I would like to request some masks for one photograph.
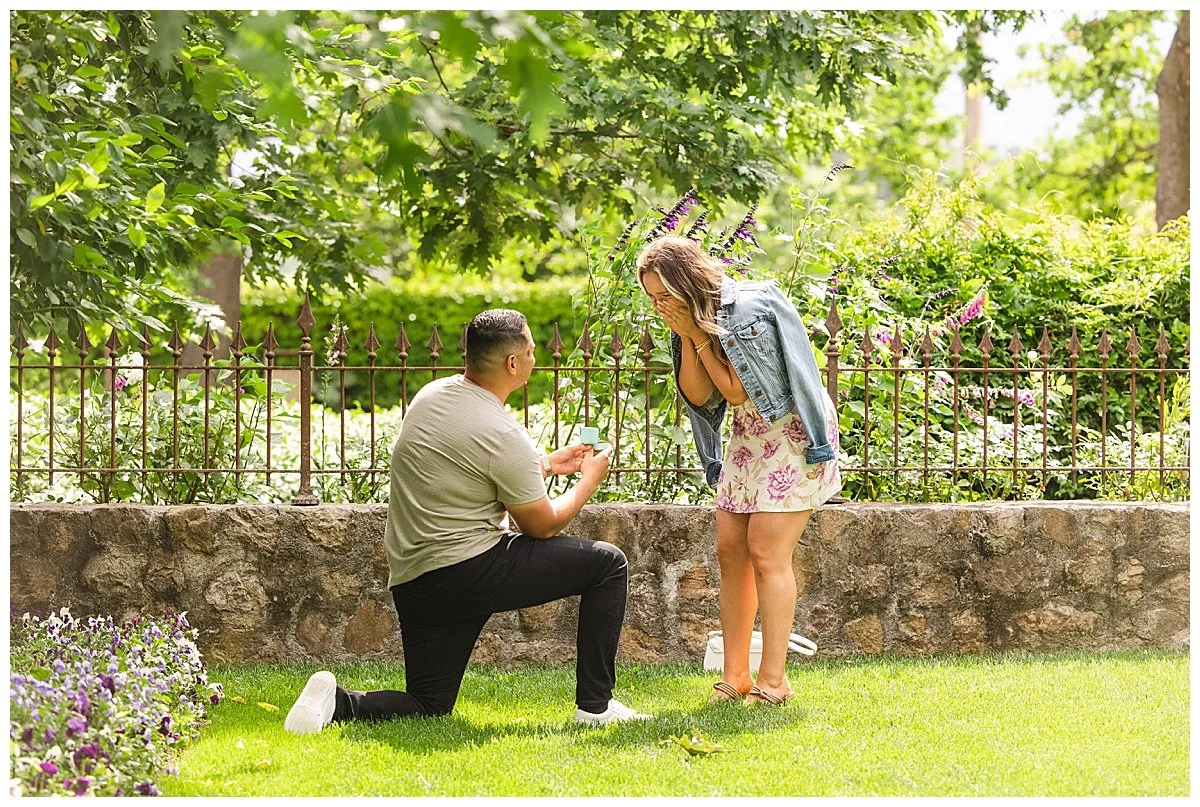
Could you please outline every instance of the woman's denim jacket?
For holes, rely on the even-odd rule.
[[[735,280],[725,277],[716,321],[721,330],[721,342],[727,357],[758,412],[771,424],[795,411],[810,437],[811,444],[804,454],[806,462],[813,464],[834,460],[835,456],[828,435],[826,397],[805,328],[794,306],[773,283]],[[715,488],[722,465],[722,424],[728,403],[717,389],[702,406],[693,405],[679,389],[680,394],[687,405],[694,438],[708,484]],[[671,348],[677,387],[681,362],[682,340],[672,332]]]

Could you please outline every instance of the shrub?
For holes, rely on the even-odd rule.
[[[119,625],[110,617],[74,618],[66,608],[44,620],[27,614],[11,622],[10,758],[12,795],[158,795],[155,780],[166,767],[171,748],[197,735],[208,704],[220,701],[221,685],[208,683],[203,661],[194,641],[197,635],[183,613],[157,618],[139,617]]]
[[[408,360],[409,366],[429,366],[430,354],[426,346],[436,322],[441,343],[439,366],[461,365],[463,359],[458,347],[465,326],[478,312],[491,307],[515,308],[527,316],[536,347],[535,353],[539,366],[552,364],[550,345],[556,322],[566,346],[564,356],[579,333],[572,303],[584,286],[581,278],[556,278],[532,282],[470,278],[429,278],[421,276],[373,284],[360,294],[333,297],[311,304],[317,325],[312,334],[315,356],[314,366],[330,367],[338,361],[321,347],[335,319],[347,329],[348,350],[347,365],[361,367],[369,365],[365,346],[372,323],[381,346],[377,352],[377,365],[400,366],[395,346],[402,324],[411,343]],[[264,338],[269,324],[273,323],[281,349],[298,349],[302,333],[296,323],[303,300],[291,289],[270,285],[243,294],[242,323],[245,339],[256,344]],[[369,374],[363,370],[345,371],[346,405],[370,407]],[[385,408],[401,403],[401,378],[399,373],[376,373],[375,406]],[[340,375],[335,372],[321,372],[313,382],[318,399],[330,407],[340,405]],[[408,401],[432,376],[427,369],[406,374]],[[550,383],[536,376],[530,386],[530,400],[536,402],[550,395]],[[280,355],[279,364],[296,364],[294,355]]]

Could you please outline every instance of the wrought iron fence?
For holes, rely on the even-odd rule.
[[[363,495],[379,497],[386,474],[387,433],[377,427],[376,379],[382,374],[400,374],[400,419],[409,407],[408,378],[431,380],[462,369],[466,326],[457,347],[459,363],[448,363],[436,322],[424,346],[429,361],[413,364],[413,346],[403,324],[390,350],[397,362],[386,361],[374,324],[361,347],[366,363],[352,364],[349,336],[344,329],[330,336],[323,366],[312,343],[315,321],[306,298],[301,311],[297,367],[285,367],[272,325],[259,345],[249,345],[238,327],[229,345],[229,360],[216,359],[217,342],[209,329],[199,344],[201,360],[186,363],[178,327],[165,345],[155,345],[148,330],[124,340],[113,328],[103,346],[92,346],[84,329],[70,348],[53,333],[31,345],[18,325],[14,340],[11,474],[16,498],[28,496],[32,481],[41,479],[44,497],[65,474],[101,501],[119,498],[156,478],[167,480],[164,501],[212,499],[214,479],[223,486],[221,496],[236,499],[249,479],[295,478],[293,505],[317,505],[314,477],[366,481]],[[1142,366],[1143,348],[1135,332],[1119,351],[1104,332],[1096,343],[1097,366],[1080,365],[1085,348],[1074,330],[1057,362],[1048,330],[1028,353],[1017,333],[999,350],[987,330],[970,351],[956,328],[945,348],[937,348],[928,330],[910,345],[901,331],[845,339],[835,302],[826,321],[823,377],[842,419],[842,471],[854,498],[895,497],[903,477],[909,497],[928,498],[966,486],[985,498],[998,479],[1011,496],[1025,484],[1044,491],[1052,479],[1069,495],[1084,477],[1093,487],[1144,498],[1148,481],[1182,496],[1190,485],[1186,414],[1169,402],[1190,369],[1167,365],[1171,349],[1161,325],[1152,363]],[[551,393],[545,401],[531,401],[527,384],[516,408],[528,429],[535,418],[546,449],[570,440],[575,427],[603,421],[615,450],[610,482],[616,490],[632,479],[639,495],[672,499],[680,485],[701,489],[687,427],[665,352],[645,325],[636,340],[602,324],[584,328],[570,353],[557,328],[534,372],[549,376]],[[368,390],[359,404],[369,422],[357,460],[347,450],[347,374],[366,373]],[[320,409],[321,459],[314,463],[314,380],[336,385],[337,438],[328,437],[326,410]],[[282,434],[298,429],[298,449],[281,458]],[[171,361],[154,363],[152,356],[165,351]],[[336,448],[333,462],[325,449],[330,438]],[[1190,339],[1178,364],[1188,365]]]

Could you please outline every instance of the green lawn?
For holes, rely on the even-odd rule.
[[[780,711],[733,704],[704,707],[711,678],[697,666],[621,666],[616,695],[629,705],[657,715],[654,721],[590,730],[573,724],[573,666],[508,670],[471,668],[454,713],[448,718],[331,725],[317,735],[295,736],[283,732],[283,717],[314,666],[227,666],[212,668],[209,679],[223,682],[227,698],[211,711],[211,724],[178,757],[180,776],[163,778],[163,795],[254,796],[388,795],[684,796],[799,795],[1128,795],[1189,795],[1189,659],[1185,653],[1125,652],[1120,653],[864,659],[799,663],[788,672],[799,696]],[[331,667],[341,683],[358,688],[402,687],[404,670],[397,665],[362,664]],[[721,753],[690,758],[681,746],[658,741],[696,726],[725,748]],[[280,707],[277,713],[258,707],[259,700]]]

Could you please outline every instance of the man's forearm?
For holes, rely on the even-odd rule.
[[[550,501],[554,511],[554,535],[566,527],[578,514],[584,505],[599,487],[599,481],[580,479],[572,488]]]

